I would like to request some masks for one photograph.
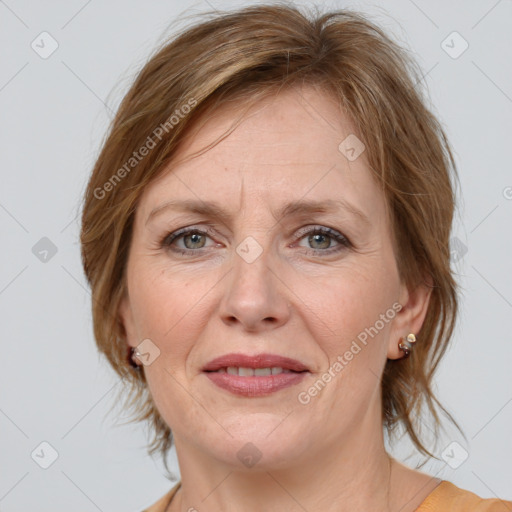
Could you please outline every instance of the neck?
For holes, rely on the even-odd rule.
[[[268,466],[258,464],[249,470],[241,471],[237,466],[211,459],[197,447],[189,444],[178,436],[174,436],[180,467],[182,486],[173,510],[210,512],[243,510],[249,512],[299,511],[346,512],[356,510],[375,510],[390,512],[400,508],[397,504],[400,482],[392,478],[394,465],[385,450],[381,426],[377,417],[374,422],[365,422],[350,433],[343,433],[350,442],[344,442],[340,439],[305,451],[306,455],[293,458],[293,463]]]

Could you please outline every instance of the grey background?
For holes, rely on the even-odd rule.
[[[114,426],[115,415],[107,415],[119,382],[95,349],[92,335],[89,292],[80,266],[78,236],[80,198],[111,116],[135,74],[178,13],[241,5],[235,2],[117,1],[63,1],[39,2],[0,0],[0,52],[1,164],[0,217],[2,248],[0,255],[0,296],[2,361],[0,407],[0,511],[29,510],[137,511],[154,502],[170,488],[160,460],[145,455],[146,431],[141,425]],[[454,147],[461,177],[463,197],[454,229],[454,262],[462,289],[460,322],[452,346],[436,378],[437,395],[464,428],[468,442],[456,432],[447,432],[439,444],[438,457],[451,442],[460,443],[446,452],[453,462],[466,449],[469,456],[456,470],[443,461],[430,462],[422,469],[486,497],[512,498],[512,443],[511,439],[512,399],[511,355],[512,280],[511,263],[512,174],[510,164],[510,137],[512,125],[512,4],[511,0],[459,1],[394,0],[385,2],[315,2],[326,7],[349,7],[362,10],[412,49],[426,74],[423,81]],[[44,30],[58,42],[58,49],[44,60],[30,46]],[[58,459],[45,470],[30,455],[38,448],[41,460],[50,454],[39,446],[45,440],[58,452]],[[405,440],[392,453],[413,466],[418,462]],[[445,38],[456,30],[470,47],[456,59],[445,52],[447,43],[452,53],[461,50],[462,39]],[[44,237],[50,239],[57,252],[53,253]]]

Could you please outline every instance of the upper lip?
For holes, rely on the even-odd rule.
[[[254,368],[268,368],[279,367],[297,372],[308,371],[308,367],[299,361],[288,357],[265,353],[254,355],[250,355],[231,353],[216,358],[207,363],[203,368],[203,371],[216,371],[222,368],[233,367]]]

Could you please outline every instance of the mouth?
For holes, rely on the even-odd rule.
[[[233,394],[249,397],[268,395],[298,383],[309,373],[309,369],[300,361],[286,357],[270,354],[261,354],[254,356],[239,354],[229,354],[210,361],[202,370],[209,380],[219,387]]]
[[[242,377],[264,376],[277,375],[284,373],[302,373],[288,369],[280,367],[251,368],[247,367],[239,367],[231,366],[229,367],[224,367],[217,370],[211,373],[225,373]]]
[[[283,356],[265,353],[261,354],[253,355],[231,353],[215,358],[205,365],[202,370],[206,372],[216,372],[220,370],[237,369],[241,376],[252,376],[251,370],[270,370],[272,375],[272,369],[277,374],[287,371],[298,372],[309,371],[308,367],[303,363],[295,359]]]

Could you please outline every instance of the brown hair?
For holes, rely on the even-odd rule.
[[[344,10],[314,15],[286,5],[249,6],[233,12],[219,13],[186,29],[156,51],[138,75],[118,109],[92,173],[84,198],[81,237],[83,267],[92,290],[94,333],[97,346],[123,380],[129,398],[125,403],[137,415],[131,421],[148,421],[154,432],[148,452],[160,451],[164,459],[172,443],[172,433],[159,414],[148,391],[144,372],[136,372],[128,365],[125,334],[118,317],[119,302],[126,290],[125,271],[135,210],[146,185],[154,180],[164,169],[192,125],[204,113],[236,100],[245,103],[296,84],[314,84],[331,93],[354,123],[359,138],[365,142],[368,165],[383,190],[391,220],[396,259],[401,279],[411,288],[430,282],[432,289],[428,311],[413,352],[407,360],[388,360],[382,377],[383,424],[391,434],[402,423],[419,452],[433,456],[420,439],[418,421],[425,404],[433,417],[436,429],[441,425],[435,406],[439,406],[460,429],[432,393],[432,377],[453,333],[457,312],[457,290],[450,266],[449,240],[455,203],[454,185],[457,177],[454,160],[442,126],[428,109],[418,87],[422,75],[410,55],[361,14]]]

